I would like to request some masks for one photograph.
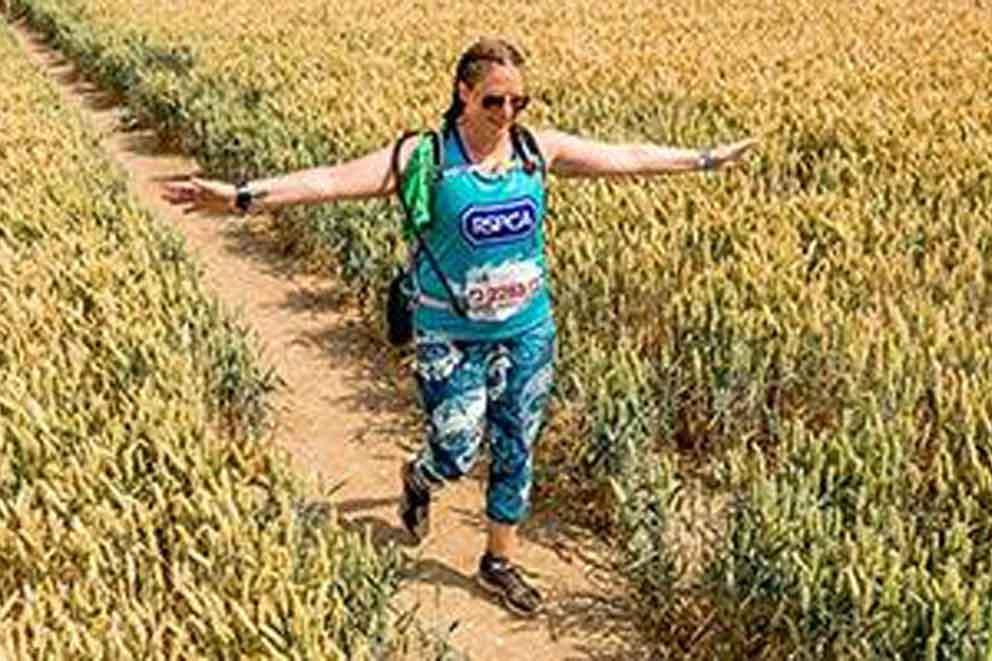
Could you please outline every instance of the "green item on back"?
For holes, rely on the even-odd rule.
[[[435,162],[433,140],[430,134],[423,134],[412,152],[403,176],[400,192],[404,205],[408,211],[403,222],[403,236],[409,242],[426,229],[430,222],[431,189],[436,173],[437,166]]]

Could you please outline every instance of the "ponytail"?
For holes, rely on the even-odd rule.
[[[443,115],[442,132],[446,134],[454,129],[457,121],[464,109],[464,103],[460,96],[458,86],[458,79],[454,84],[454,88],[450,105]]]

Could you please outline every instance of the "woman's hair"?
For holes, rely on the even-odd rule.
[[[444,127],[446,131],[452,128],[465,108],[459,93],[459,83],[463,82],[472,87],[483,79],[493,65],[511,65],[522,70],[524,63],[524,58],[518,49],[503,39],[486,37],[479,39],[460,56],[455,73],[451,103],[444,115]]]

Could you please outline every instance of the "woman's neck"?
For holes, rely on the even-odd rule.
[[[507,156],[507,141],[505,135],[493,132],[480,127],[469,121],[463,120],[458,123],[458,128],[469,157],[473,162],[478,163],[495,160],[501,160]]]

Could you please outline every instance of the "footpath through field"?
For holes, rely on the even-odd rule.
[[[276,413],[272,441],[286,448],[301,471],[317,473],[328,483],[341,485],[334,497],[341,519],[349,525],[366,526],[379,543],[408,543],[395,515],[399,494],[398,468],[419,440],[411,379],[387,355],[379,338],[371,337],[353,312],[340,303],[339,285],[324,278],[297,275],[242,230],[240,219],[185,216],[160,198],[164,180],[196,171],[195,163],[178,155],[162,153],[150,131],[125,131],[120,127],[123,108],[82,79],[74,67],[19,24],[13,26],[20,42],[36,64],[58,82],[66,101],[79,106],[99,133],[103,147],[128,173],[133,195],[159,217],[174,224],[203,266],[205,283],[227,306],[239,308],[261,341],[267,360],[287,384],[276,395]],[[520,562],[533,573],[550,602],[546,614],[534,620],[521,620],[508,614],[475,585],[474,575],[484,540],[483,497],[484,472],[446,490],[432,512],[433,536],[415,553],[415,576],[406,582],[399,599],[401,608],[417,605],[421,622],[442,632],[452,630],[451,645],[475,659],[580,659],[638,658],[614,633],[623,616],[610,607],[609,581],[596,562],[596,543],[557,523],[553,513],[537,513],[521,532]]]

